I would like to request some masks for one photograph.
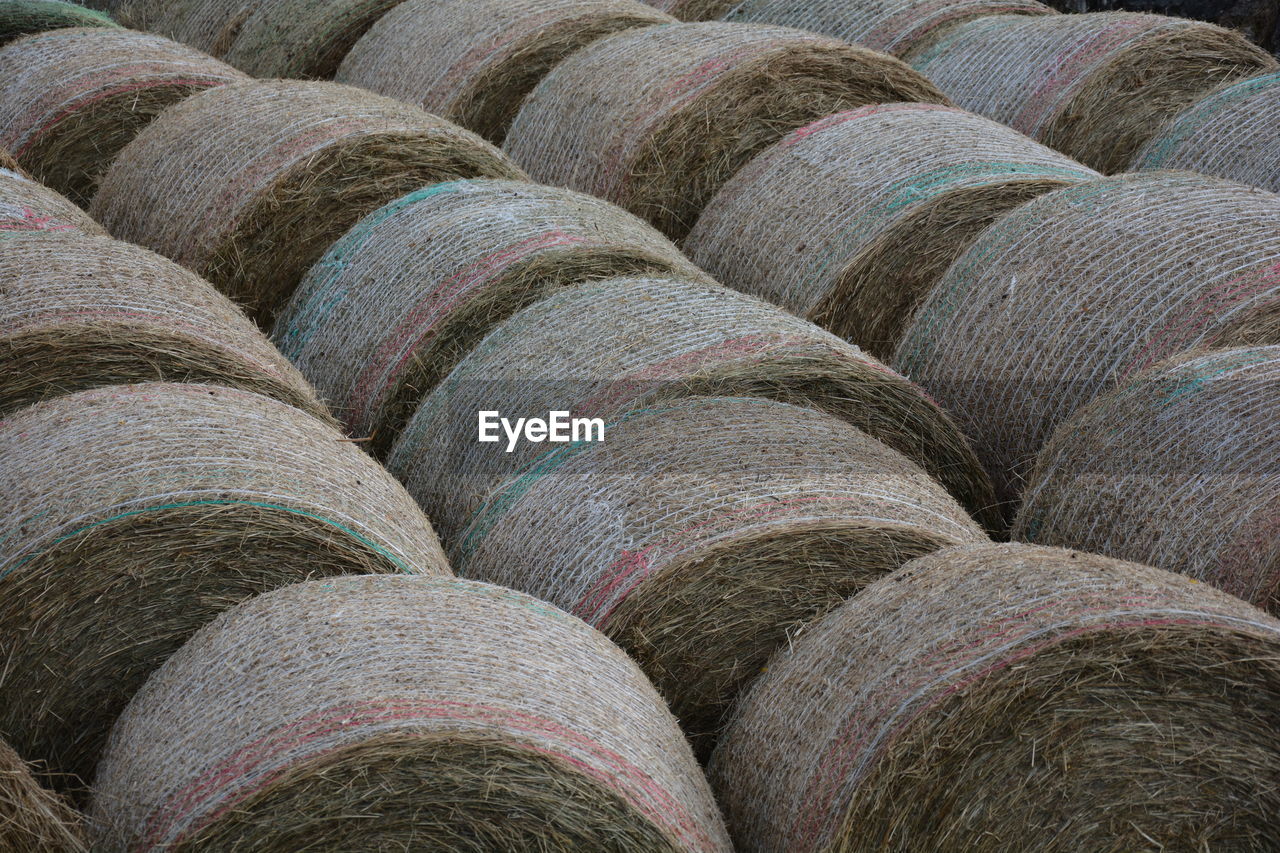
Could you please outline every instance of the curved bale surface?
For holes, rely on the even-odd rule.
[[[378,458],[385,454],[421,399],[496,325],[516,311],[558,289],[596,279],[637,272],[670,273],[706,279],[669,241],[647,224],[607,202],[573,192],[523,182],[480,180],[439,184],[414,192],[372,213],[335,244],[306,277],[277,322],[273,336],[278,346],[317,386],[352,435],[373,438],[368,447]]]
[[[1280,197],[1217,179],[1185,173],[1146,173],[1115,177],[1051,192],[1023,205],[996,222],[958,259],[929,295],[899,345],[893,366],[928,390],[959,423],[993,478],[1000,499],[1013,502],[1035,456],[1057,425],[1108,386],[1172,355],[1197,347],[1280,343]]]
[[[557,63],[599,38],[627,29],[676,21],[638,0],[465,0],[441,3],[437,0],[406,0],[378,21],[349,53],[335,79],[416,104],[501,144],[524,99]]]
[[[1235,32],[1207,24],[1163,16],[1118,12],[1076,15],[1029,16],[997,16],[969,22],[944,35],[936,44],[912,57],[912,65],[946,92],[958,105],[1008,125],[1105,173],[1124,171],[1138,150],[1169,120],[1221,84],[1278,69],[1277,60]]]
[[[544,418],[554,409],[610,421],[633,409],[660,405],[686,396],[715,394],[773,399],[829,413],[857,427],[907,457],[936,478],[979,519],[995,527],[1001,523],[988,478],[957,428],[916,386],[844,342],[776,308],[709,283],[661,277],[625,277],[588,285],[545,298],[495,329],[420,406],[387,463],[429,514],[447,547],[454,545],[469,519],[495,488],[535,462],[547,446],[535,443],[477,443],[478,411],[499,411],[506,418]]]
[[[1280,753],[1274,733],[1280,722],[1280,621],[1210,587],[1146,566],[1075,552],[1018,545],[981,545],[946,549],[909,563],[806,631],[775,660],[740,705],[708,771],[739,851],[1021,849],[1050,851],[1168,849],[1268,849],[1273,841]]]
[[[244,74],[191,48],[157,36],[122,29],[64,29],[15,41],[0,51],[0,144],[12,151],[31,174],[86,208],[96,191],[98,179],[135,135],[170,105],[206,88],[249,79]]]
[[[0,236],[12,232],[45,231],[63,232],[74,231],[81,234],[105,236],[105,230],[82,209],[64,197],[34,180],[16,168],[0,165]]]
[[[780,27],[718,23],[669,24],[627,31],[597,41],[560,63],[534,90],[517,115],[505,142],[506,151],[538,181],[588,192],[614,202],[648,220],[674,240],[684,236],[707,201],[738,168],[793,129],[830,114],[869,103],[896,101],[947,102],[935,86],[894,58],[818,35]]]
[[[58,0],[0,0],[0,46],[26,35],[57,29],[79,27],[118,28],[118,24],[107,14],[86,8],[75,3]]]
[[[1271,0],[1161,0],[1048,0],[1049,4],[1065,12],[1103,11],[1117,9],[1139,12],[1151,12],[1203,20],[1240,31],[1252,41],[1274,53],[1280,51],[1280,6]]]
[[[606,427],[604,441],[561,446],[539,458],[492,494],[451,551],[460,574],[526,591],[574,613],[606,633],[633,656],[663,694],[699,750],[705,754],[740,689],[758,675],[772,651],[805,622],[834,607],[870,581],[913,558],[947,545],[985,540],[985,535],[941,487],[907,458],[831,415],[763,399],[696,397],[629,413]]]
[[[450,572],[429,522],[398,483],[334,429],[285,404],[248,392],[215,386],[151,383],[95,389],[28,407],[0,423],[0,528],[8,533],[0,547],[0,730],[27,758],[47,762],[51,772],[90,779],[110,724],[150,673],[204,623],[244,598],[310,577],[367,572]]]
[[[1156,134],[1136,156],[1132,164],[1132,170],[1177,169],[1206,173],[1280,193],[1280,139],[1275,131],[1280,124],[1280,72],[1243,80],[1220,88],[1187,109]]]
[[[197,276],[148,250],[111,239],[80,234],[44,232],[9,236],[0,255],[0,417],[42,399],[99,386],[154,381],[207,383],[242,388],[279,399],[324,420],[332,420],[308,383],[238,308]]]
[[[707,784],[674,720],[642,673],[619,649],[580,621],[525,595],[479,583],[429,578],[367,577],[301,584],[261,596],[223,615],[174,655],[139,693],[116,727],[96,785],[94,808],[101,851],[245,849],[565,850],[727,853],[730,845]]]
[[[1060,427],[1038,457],[1015,527],[1015,539],[1076,548],[1149,563],[1202,580],[1274,613],[1280,609],[1280,475],[1275,420],[1280,407],[1280,346],[1190,354],[1159,364],[1087,406]]]
[[[115,161],[90,209],[115,237],[144,245],[194,270],[239,302],[263,325],[268,325],[302,277],[328,247],[361,218],[386,203],[424,185],[461,177],[523,178],[523,174],[498,150],[472,133],[411,106],[344,85],[288,81],[258,81],[207,90],[176,105],[142,131]]]
[[[81,817],[59,796],[40,786],[32,775],[30,768],[8,744],[0,739],[0,848],[15,853],[87,853]]]
[[[791,134],[740,170],[708,204],[684,245],[693,260],[729,286],[777,303],[888,360],[916,308],[950,265],[994,219],[1027,200],[1059,187],[1099,178],[1099,174],[995,122],[959,110],[933,105],[872,105],[826,118]]]

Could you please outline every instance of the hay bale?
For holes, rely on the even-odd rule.
[[[1185,17],[1206,21],[1237,30],[1266,50],[1274,52],[1280,51],[1280,5],[1273,0],[1046,0],[1054,7],[1066,12],[1085,12],[1117,10],[1148,12]]]
[[[116,726],[96,787],[94,814],[103,830],[96,840],[102,851],[287,850],[574,850],[626,853],[637,851],[728,853],[730,846],[708,786],[669,712],[634,663],[596,631],[532,598],[485,584],[429,578],[367,577],[301,584],[261,596],[221,616],[170,659],[142,690]]]
[[[703,206],[738,168],[790,131],[826,115],[870,103],[894,101],[947,101],[931,83],[894,58],[825,37],[780,27],[719,23],[688,23],[633,29],[601,39],[570,56],[547,75],[524,103],[506,139],[505,148],[537,180],[599,195],[647,219],[673,239],[683,238]]]
[[[995,16],[966,23],[945,34],[936,44],[912,57],[912,66],[930,78],[960,106],[1002,122],[1105,173],[1124,171],[1136,153],[1166,122],[1219,85],[1277,69],[1277,60],[1235,32],[1204,23],[1153,15],[1117,12],[1079,15],[1029,16]]]
[[[245,305],[260,323],[267,326],[305,273],[334,241],[366,214],[422,185],[460,177],[523,178],[523,174],[497,149],[470,132],[413,107],[351,87],[325,83],[266,81],[224,86],[202,92],[169,109],[135,138],[105,177],[90,210],[117,238],[144,245],[190,268]]]
[[[58,0],[0,0],[0,45],[29,34],[64,28],[84,27],[115,28],[119,25],[108,15],[84,7],[75,3]]]
[[[776,659],[741,704],[708,771],[739,851],[1042,850],[1266,849],[1273,843],[1280,771],[1280,622],[1224,593],[1156,569],[1082,553],[1017,545],[977,545],[943,550],[908,564],[809,629]]]
[[[81,816],[60,797],[37,783],[28,766],[8,744],[0,739],[0,848],[15,853],[86,853]]]
[[[1115,177],[1054,191],[1031,201],[997,221],[954,264],[919,309],[898,348],[893,366],[928,390],[957,420],[991,475],[1001,500],[1014,501],[1035,455],[1059,423],[1110,385],[1160,360],[1195,347],[1280,343],[1280,196],[1192,173],[1143,173]]]
[[[447,563],[428,521],[399,484],[331,427],[283,403],[249,392],[216,386],[153,383],[93,389],[28,407],[0,423],[0,526],[8,535],[0,545],[0,730],[26,757],[47,762],[52,771],[90,779],[109,726],[147,675],[204,623],[245,597],[311,577],[364,572],[448,572]]]
[[[1097,173],[993,121],[950,108],[933,105],[874,105],[822,119],[789,135],[738,172],[710,202],[684,244],[692,259],[730,286],[774,302],[887,359],[916,308],[955,258],[998,216],[1029,199],[1056,188],[1101,177]]]
[[[87,235],[105,235],[105,230],[80,208],[64,197],[32,179],[19,169],[0,165],[0,236],[13,232],[40,231],[74,231]]]
[[[16,41],[0,51],[0,144],[12,151],[26,169],[43,182],[86,208],[96,191],[98,179],[135,135],[171,104],[207,88],[248,79],[244,74],[191,48],[160,37],[125,29],[62,29]]]
[[[1218,176],[1275,191],[1280,191],[1280,143],[1275,130],[1280,123],[1280,72],[1251,78],[1221,87],[1187,109],[1151,138],[1132,163],[1132,170],[1184,169]]]
[[[335,79],[419,105],[474,131],[500,145],[523,100],[558,62],[599,38],[625,29],[671,22],[676,20],[637,0],[469,0],[441,3],[437,0],[406,0],[376,23],[348,54]]]
[[[368,447],[377,457],[384,455],[419,403],[490,330],[516,311],[556,290],[590,280],[638,272],[669,273],[706,280],[706,276],[650,226],[607,202],[574,192],[515,181],[478,180],[436,184],[398,199],[361,221],[312,268],[277,321],[273,338],[284,353],[315,383],[353,436],[371,437]]]

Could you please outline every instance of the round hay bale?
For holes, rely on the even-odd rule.
[[[974,239],[1001,214],[1046,191],[1101,177],[1095,172],[995,122],[963,111],[935,105],[896,104],[870,106],[825,118],[791,134],[739,171],[708,205],[684,244],[692,259],[728,285],[780,305],[889,360],[903,329],[934,283]]]
[[[1144,173],[1119,176],[1046,193],[999,219],[950,268],[915,315],[898,348],[893,366],[928,390],[958,422],[985,465],[1002,500],[1014,501],[1036,454],[1060,422],[1109,386],[1160,360],[1195,347],[1280,343],[1280,196],[1192,173]]]
[[[477,412],[494,409],[510,419],[545,417],[554,410],[612,421],[632,409],[656,406],[693,394],[771,398],[835,415],[904,455],[940,481],[976,518],[997,527],[1001,522],[989,480],[953,422],[914,385],[846,343],[777,308],[710,283],[659,277],[626,277],[583,286],[539,301],[494,330],[421,405],[387,463],[432,519],[447,548],[454,544],[474,512],[498,486],[535,462],[546,446],[524,442],[509,450],[505,439],[496,444],[477,444]]]
[[[0,46],[25,35],[58,29],[82,27],[115,28],[119,25],[108,15],[84,7],[75,3],[58,0],[0,0]]]
[[[428,521],[401,486],[333,428],[285,404],[250,392],[217,386],[152,383],[89,390],[29,407],[0,422],[0,528],[7,532],[0,551],[0,730],[26,757],[47,762],[52,771],[90,779],[109,726],[148,674],[203,624],[247,596],[312,577],[365,572],[448,572],[447,563]]]
[[[64,197],[29,177],[19,169],[0,166],[0,237],[12,232],[41,231],[74,231],[87,235],[105,235],[105,230],[83,210]]]
[[[526,591],[573,613],[606,633],[634,657],[670,704],[699,751],[705,755],[738,691],[758,675],[772,651],[805,622],[834,607],[870,581],[913,558],[947,545],[986,540],[981,530],[934,480],[907,458],[832,415],[765,399],[696,397],[631,412],[606,427],[603,442],[580,442],[551,450],[491,494],[451,551],[460,574]]]
[[[479,180],[436,184],[401,198],[365,218],[333,247],[308,274],[277,321],[273,338],[284,353],[315,383],[352,435],[371,438],[368,449],[381,458],[420,402],[493,327],[522,308],[556,290],[594,279],[639,272],[668,273],[706,279],[669,241],[644,222],[606,202],[574,192],[515,181]]]
[[[1046,0],[1054,7],[1066,12],[1086,12],[1119,9],[1137,12],[1152,12],[1206,21],[1237,30],[1264,49],[1274,52],[1280,51],[1280,5],[1273,0]]]
[[[246,307],[266,328],[302,277],[328,247],[361,218],[386,203],[424,185],[461,177],[524,178],[523,174],[499,150],[472,133],[411,106],[345,85],[288,81],[257,81],[209,89],[172,107],[142,131],[116,159],[90,209],[115,237],[147,246],[196,271]]]
[[[274,397],[332,423],[330,416],[302,375],[275,349],[256,326],[225,297],[189,271],[143,248],[105,238],[73,233],[40,232],[9,237],[0,256],[0,417],[45,398],[105,385],[152,381],[208,383],[241,388]]]
[[[1280,124],[1280,72],[1244,80],[1222,87],[1187,109],[1153,137],[1136,156],[1132,164],[1132,170],[1180,169],[1209,174],[1280,192],[1280,139],[1275,131]]]
[[[1268,849],[1273,844],[1280,772],[1280,621],[1212,588],[1147,566],[1057,549],[988,544],[945,549],[910,563],[805,631],[744,697],[710,766],[710,775],[739,851],[1045,850]]]
[[[1280,347],[1272,346],[1185,355],[1162,363],[1094,401],[1061,426],[1037,458],[1015,526],[1015,539],[1083,549],[1115,557],[1136,560],[1189,575],[1272,612],[1280,612],[1280,448],[1274,422],[1280,407]]]
[[[790,131],[827,115],[869,103],[895,101],[947,101],[931,83],[894,58],[822,36],[779,27],[711,22],[663,25],[630,30],[598,40],[553,68],[524,103],[506,138],[505,149],[537,180],[586,192],[608,199],[652,222],[674,240],[684,236],[705,204],[738,168]]]
[[[28,766],[8,744],[0,739],[0,848],[15,853],[87,853],[81,818],[61,797],[37,784]]]
[[[248,79],[246,75],[191,48],[157,36],[127,30],[78,28],[58,30],[16,41],[0,51],[0,144],[12,151],[31,174],[86,208],[96,191],[98,179],[136,134],[169,106],[205,88]]]
[[[557,63],[599,38],[626,29],[676,21],[638,0],[469,0],[441,3],[437,0],[406,0],[378,21],[347,55],[335,79],[419,105],[501,144],[524,99]]]
[[[258,597],[223,615],[166,662],[134,700],[116,727],[95,788],[94,814],[103,830],[97,840],[102,851],[291,850],[554,850],[728,853],[730,846],[708,786],[670,713],[634,663],[596,631],[535,599],[485,584],[433,578],[366,577],[300,584]]]
[[[927,49],[912,56],[912,65],[932,80],[960,106],[1004,123],[1107,174],[1124,170],[1141,147],[1169,120],[1220,84],[1278,69],[1277,60],[1236,32],[1203,23],[1155,15],[1116,12],[1076,15],[1028,16],[992,16],[958,26]]]

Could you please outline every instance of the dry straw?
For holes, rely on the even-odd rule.
[[[836,606],[867,583],[913,558],[947,545],[986,540],[980,529],[936,482],[905,457],[831,415],[778,402],[748,398],[696,397],[631,412],[606,427],[604,442],[558,445],[496,491],[451,550],[460,574],[526,591],[573,613],[608,634],[641,664],[704,755],[739,690],[759,674],[771,652],[807,621]]]
[[[94,809],[100,851],[297,850],[578,850],[608,853],[728,853],[730,846],[708,786],[670,714],[643,675],[620,650],[578,620],[527,596],[484,584],[429,578],[367,577],[295,585],[247,602],[218,618],[169,660],[138,695],[116,727],[97,782]]]
[[[62,29],[22,39],[0,50],[0,145],[7,147],[33,176],[85,207],[95,192],[99,177],[134,136],[166,108],[191,94],[211,87],[248,79],[244,74],[189,47],[155,36],[124,29]]]
[[[961,25],[912,58],[912,66],[930,78],[960,106],[1002,122],[1101,171],[1111,173],[1125,169],[1135,154],[1165,122],[1221,84],[1277,69],[1277,60],[1236,32],[1208,24],[1155,15],[1116,12],[1078,15],[1026,16],[993,16]]]
[[[791,134],[739,171],[710,202],[684,244],[692,259],[730,286],[774,302],[887,359],[916,308],[949,265],[998,216],[1029,199],[1056,188],[1100,177],[1097,173],[993,121],[950,108],[933,105],[874,105],[828,117]]]
[[[705,279],[705,275],[649,225],[609,203],[573,192],[514,181],[479,180],[437,184],[402,197],[364,219],[330,249],[304,280],[277,322],[274,338],[283,351],[315,384],[353,435],[372,438],[368,448],[382,457],[420,401],[495,324],[550,292],[585,281],[636,272],[664,272]]]
[[[506,137],[506,149],[537,180],[599,195],[647,219],[674,240],[684,236],[707,201],[736,170],[787,133],[821,117],[868,103],[898,101],[946,102],[945,98],[931,83],[894,58],[819,35],[779,27],[720,23],[667,24],[626,31],[594,42],[554,68],[527,99]]]
[[[1003,500],[1014,500],[1035,455],[1060,422],[1109,386],[1158,361],[1193,347],[1280,343],[1280,196],[1217,179],[1186,173],[1145,173],[1119,176],[1050,192],[1007,214],[984,233],[939,281],[904,336],[893,365],[933,394],[957,420],[990,473]]]
[[[0,46],[28,34],[63,28],[84,27],[113,28],[119,27],[111,17],[101,12],[88,9],[78,4],[59,0],[0,0]]]
[[[459,177],[522,178],[523,174],[495,148],[472,133],[411,106],[355,88],[328,83],[265,81],[228,85],[200,93],[171,108],[134,138],[105,178],[90,210],[116,237],[147,246],[196,271],[246,307],[259,322],[267,325],[301,278],[329,246],[361,218],[382,205],[424,185]]]
[[[547,445],[523,442],[508,453],[506,439],[498,444],[477,443],[478,411],[497,410],[510,419],[546,416],[552,410],[570,411],[573,416],[615,420],[627,411],[697,394],[764,397],[827,412],[857,427],[906,456],[943,483],[977,517],[995,526],[1000,523],[989,480],[954,424],[916,386],[844,342],[779,309],[712,284],[662,277],[624,277],[584,286],[546,298],[512,318],[487,337],[421,405],[387,463],[429,514],[448,548],[457,540],[468,520],[498,486],[536,461]]]
[[[154,383],[93,389],[32,406],[0,422],[0,526],[7,534],[0,546],[0,730],[28,759],[46,761],[51,771],[90,779],[109,726],[151,671],[207,621],[246,597],[311,577],[364,572],[420,572],[448,574],[447,563],[428,521],[398,482],[332,428],[287,405],[250,392],[214,386]]]
[[[105,230],[93,219],[69,200],[30,178],[18,169],[0,164],[0,239],[11,232],[44,231],[74,231],[87,235],[105,235]]]
[[[557,63],[598,38],[626,29],[670,22],[676,20],[636,0],[406,0],[382,18],[349,52],[335,79],[413,103],[471,129],[500,145],[524,98]]]
[[[0,739],[0,848],[11,853],[86,853],[87,849],[83,836],[82,817],[57,795],[41,787],[32,776],[30,768],[8,744]]]
[[[1027,850],[1266,850],[1274,844],[1280,773],[1280,621],[1217,590],[1150,567],[1081,553],[1019,545],[983,545],[941,550],[878,582],[797,639],[742,701],[709,770],[739,851]]]
[[[98,386],[160,380],[219,384],[255,391],[282,400],[325,420],[330,417],[304,378],[230,301],[189,271],[143,248],[102,237],[46,232],[9,235],[0,254],[0,417],[39,400]]]

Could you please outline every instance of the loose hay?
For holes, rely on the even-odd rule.
[[[105,235],[105,230],[94,220],[69,200],[30,178],[18,169],[0,164],[0,238],[11,232],[40,231],[73,231],[87,235]]]
[[[102,851],[190,851],[216,849],[349,850],[728,851],[730,846],[706,782],[670,714],[643,675],[622,652],[586,625],[527,596],[484,584],[429,578],[367,577],[301,584],[259,597],[221,616],[170,659],[139,693],[115,729],[97,781],[94,809]]]
[[[99,177],[134,136],[166,108],[191,94],[215,86],[249,79],[244,74],[193,49],[156,36],[120,29],[61,29],[23,39],[0,50],[0,144],[10,149],[31,174],[86,208],[95,192]]]
[[[1026,850],[1262,850],[1274,847],[1280,772],[1280,622],[1228,595],[1160,570],[1081,553],[1016,545],[981,545],[941,550],[874,584],[798,638],[743,699],[709,770],[739,851]]]
[[[525,97],[557,63],[601,37],[629,28],[674,22],[673,18],[637,0],[458,0],[442,3],[437,0],[406,0],[382,18],[349,52],[335,79],[419,105],[500,144]]]
[[[523,182],[482,180],[442,183],[411,193],[371,214],[334,245],[306,277],[277,322],[274,339],[333,406],[352,435],[372,438],[368,449],[381,458],[422,399],[494,326],[525,306],[558,289],[589,280],[636,272],[672,273],[706,279],[668,240],[642,221],[604,201],[573,192]]]
[[[1280,343],[1280,197],[1218,179],[1186,173],[1149,173],[1119,176],[1051,192],[1025,204],[996,222],[959,258],[933,290],[900,342],[894,366],[929,391],[956,419],[990,473],[1002,500],[1014,501],[1035,455],[1061,421],[1109,386],[1158,361],[1194,347]]]
[[[103,13],[85,8],[77,4],[58,0],[0,0],[0,45],[29,34],[64,28],[87,27],[114,28],[119,27],[111,17]]]
[[[913,56],[911,63],[963,107],[1002,122],[1103,172],[1112,173],[1125,169],[1138,151],[1166,122],[1220,84],[1278,69],[1277,60],[1236,33],[1213,25],[1162,16],[1119,12],[1076,15],[1000,16],[980,19],[957,27],[928,49]]]
[[[536,180],[588,192],[614,202],[652,222],[674,240],[684,236],[707,201],[740,166],[792,130],[827,115],[869,103],[893,101],[947,102],[933,85],[894,58],[818,35],[780,27],[718,23],[669,24],[627,31],[597,41],[560,63],[533,91],[515,119],[505,143],[507,150]]]
[[[8,744],[0,739],[0,848],[13,853],[86,853],[81,816],[68,806],[59,796],[41,787],[32,776],[29,767]]]
[[[267,326],[302,277],[328,247],[361,218],[386,203],[424,185],[459,177],[523,178],[523,174],[495,148],[472,133],[411,106],[355,88],[326,83],[265,81],[223,86],[192,97],[168,110],[133,140],[104,179],[90,210],[116,237],[147,246],[196,271],[245,306],[260,323]]]
[[[822,119],[789,135],[738,172],[710,202],[684,244],[692,259],[730,286],[774,302],[887,359],[916,308],[955,258],[998,216],[1029,199],[1056,188],[1101,177],[1097,173],[993,121],[950,108],[933,105],[874,105]]]
[[[248,392],[214,386],[152,383],[90,390],[30,407],[0,423],[0,528],[7,533],[0,547],[0,732],[26,757],[47,762],[51,771],[90,779],[109,726],[150,672],[202,625],[246,597],[310,577],[363,572],[449,572],[430,523],[390,475],[330,427],[282,403]]]

